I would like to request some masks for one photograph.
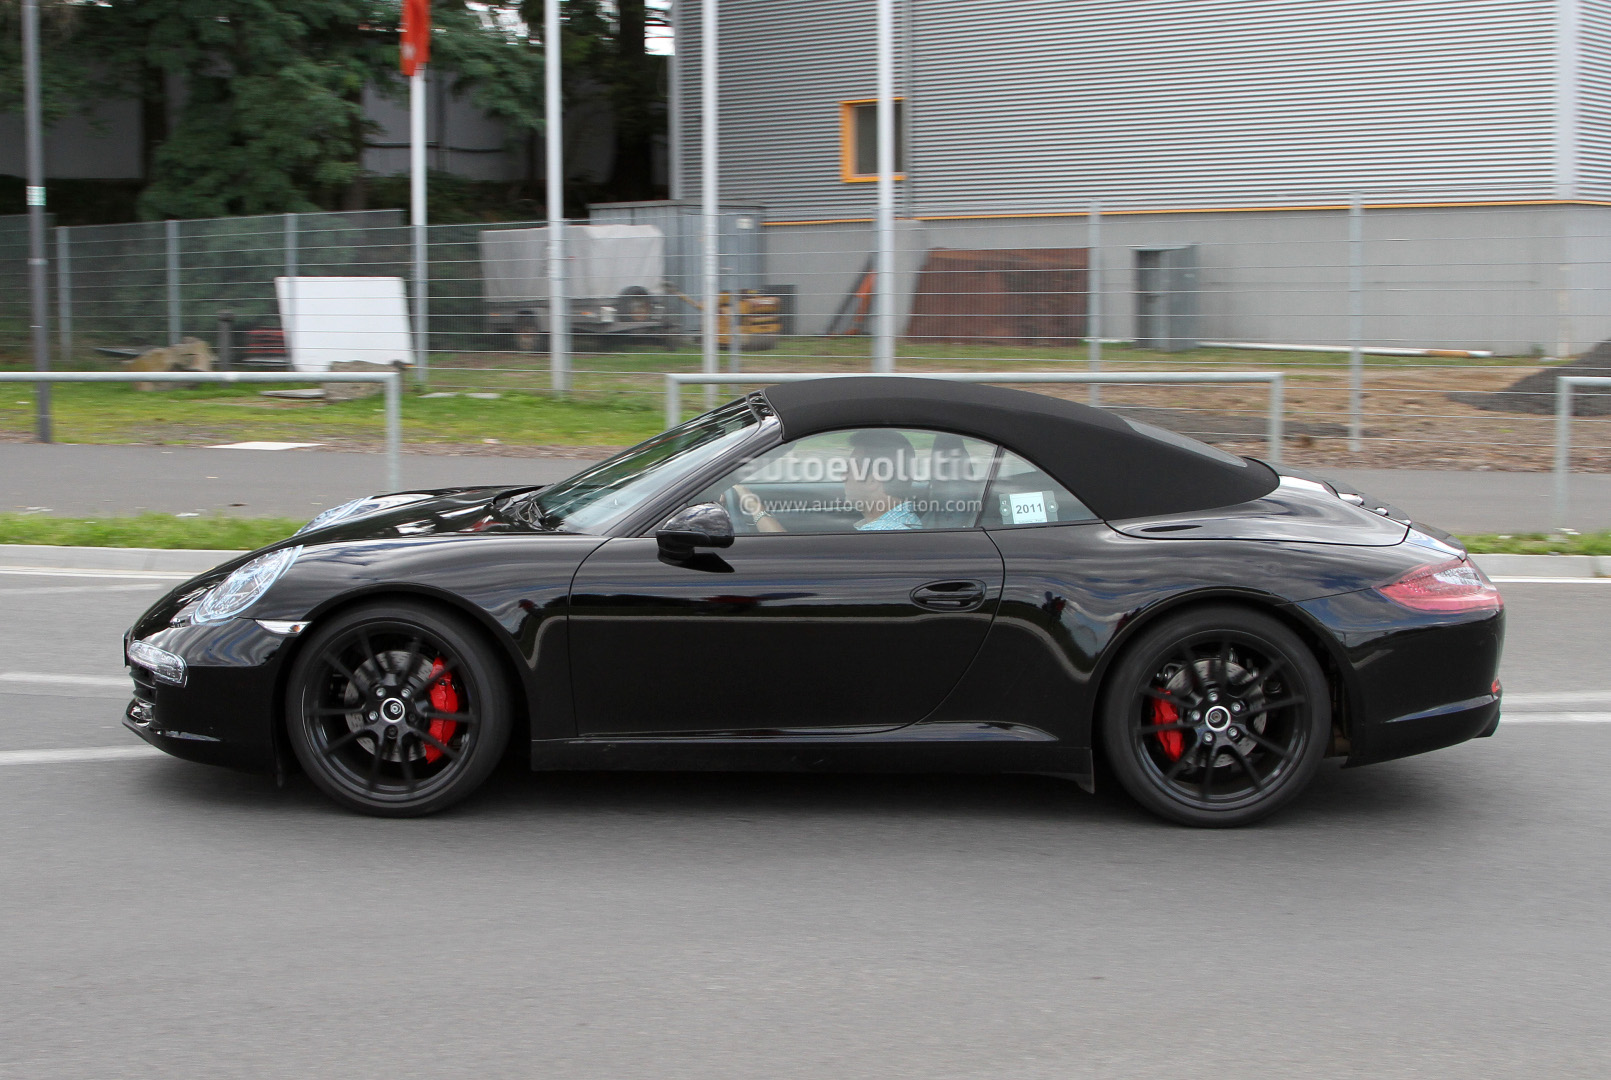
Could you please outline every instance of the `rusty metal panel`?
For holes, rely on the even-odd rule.
[[[906,335],[908,341],[963,342],[977,344],[1075,346],[1086,335],[1088,250],[1083,248],[958,250],[931,249],[919,275]]]

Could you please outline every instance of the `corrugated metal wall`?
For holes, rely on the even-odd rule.
[[[1558,0],[1563,4],[1578,5],[1577,76],[1577,141],[1578,197],[1600,199],[1611,198],[1611,0]]]
[[[772,219],[780,208],[791,214],[866,213],[872,205],[875,184],[843,182],[840,177],[839,101],[874,96],[874,17],[872,0],[824,0],[784,5],[757,0],[721,0],[719,105],[722,202],[765,204]],[[680,70],[682,198],[699,200],[701,30],[698,0],[679,0],[677,61]]]
[[[968,0],[901,0],[913,28],[913,55],[896,69],[911,98],[911,171],[902,209],[924,214],[1064,211],[1095,195],[1114,208],[1328,203],[1356,189],[1376,199],[1544,199],[1556,197],[1557,4],[1583,4],[1581,54],[1593,73],[1581,80],[1585,186],[1598,192],[1607,184],[1606,0],[1084,0],[1025,0],[1005,7]],[[724,0],[722,7],[722,198],[767,205],[770,218],[850,216],[870,211],[873,185],[846,183],[839,178],[838,101],[872,95],[873,70],[872,0],[824,0],[783,8],[758,0]],[[698,22],[692,5],[681,16],[684,191],[692,196],[697,175]]]

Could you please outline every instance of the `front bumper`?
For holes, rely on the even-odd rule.
[[[123,725],[148,743],[181,759],[253,771],[274,771],[280,760],[279,678],[287,653],[287,638],[268,632],[249,619],[236,619],[220,625],[173,628],[150,635],[145,639],[184,658],[189,672],[183,687],[161,681],[139,665],[130,665],[134,694],[124,712]]]

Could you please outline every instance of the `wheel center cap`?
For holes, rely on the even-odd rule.
[[[1232,719],[1232,712],[1223,705],[1214,705],[1205,712],[1205,724],[1211,731],[1222,732],[1230,726]]]
[[[388,698],[382,703],[380,711],[383,718],[390,724],[398,724],[402,722],[406,714],[406,707],[402,700],[397,698]]]

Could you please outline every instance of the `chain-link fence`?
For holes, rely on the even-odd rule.
[[[1054,370],[1068,364],[1113,371],[1276,369],[1286,374],[1287,460],[1293,464],[1540,470],[1551,466],[1556,374],[1611,376],[1611,207],[1567,205],[1389,205],[1349,196],[1329,207],[1176,213],[1070,206],[1066,213],[1019,217],[909,219],[898,222],[890,319],[878,318],[872,220],[777,221],[758,207],[727,207],[720,216],[718,362],[721,371],[867,371],[874,335],[889,327],[900,371]],[[227,314],[236,363],[288,364],[281,278],[295,280],[291,294],[340,324],[336,349],[361,346],[378,324],[357,300],[344,323],[341,285],[309,279],[393,279],[400,296],[413,291],[409,230],[399,212],[377,211],[56,228],[52,245],[56,364],[63,367],[113,365],[137,351],[192,336],[215,342]],[[657,408],[663,372],[697,372],[711,363],[701,346],[703,219],[691,205],[656,203],[602,206],[565,229],[571,387],[578,399],[625,395]],[[537,222],[430,227],[425,373],[433,392],[543,392],[552,387],[546,229]],[[1114,386],[1050,390],[1124,410],[1230,447],[1257,453],[1266,420],[1260,392],[1243,386]],[[0,219],[0,345],[21,359],[26,334],[25,237],[21,219]],[[1611,469],[1610,393],[1578,392],[1573,467]]]

